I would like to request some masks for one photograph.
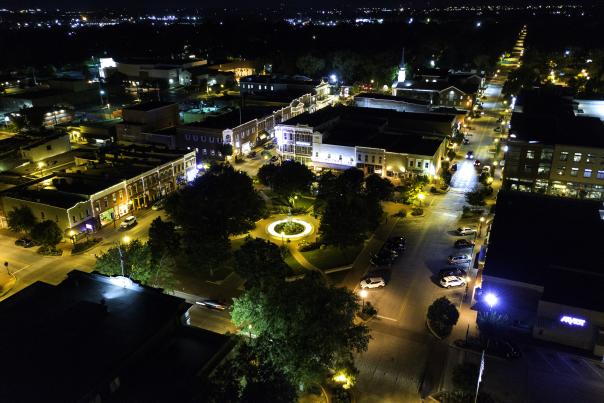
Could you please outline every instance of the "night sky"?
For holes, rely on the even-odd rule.
[[[51,0],[0,0],[0,7],[17,8],[37,7],[44,8],[81,9],[117,8],[150,9],[184,7],[198,8],[211,7],[238,7],[243,8],[268,7],[275,8],[285,3],[288,7],[301,8],[318,7],[322,8],[350,6],[408,6],[412,5],[417,7],[468,4],[532,4],[538,3],[547,4],[547,1],[507,0],[503,1],[499,0],[482,1],[478,0],[398,0],[297,0],[181,0],[147,0],[143,2],[139,0]],[[558,1],[557,3],[582,4],[598,4],[600,0],[578,0],[570,1]]]

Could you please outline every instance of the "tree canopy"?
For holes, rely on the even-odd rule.
[[[95,270],[110,276],[122,274],[120,254],[120,248],[123,255],[124,267],[124,274],[132,279],[140,282],[145,285],[170,289],[173,281],[171,266],[160,262],[154,262],[148,245],[138,240],[133,240],[127,244],[123,244],[118,247],[113,247],[96,257]]]
[[[37,221],[31,209],[27,206],[21,205],[8,212],[7,217],[7,221],[9,229],[16,232],[29,233],[33,228]]]
[[[258,178],[262,184],[269,186],[277,193],[285,197],[289,197],[296,193],[307,193],[314,179],[314,175],[310,169],[304,164],[293,160],[285,160],[281,165],[267,164],[261,167],[258,172]]]
[[[294,384],[307,384],[313,381],[321,380],[328,370],[334,370],[354,368],[353,353],[366,350],[370,338],[368,328],[363,324],[355,324],[354,319],[359,309],[358,297],[348,290],[329,286],[319,273],[310,272],[303,279],[291,282],[285,282],[269,287],[254,287],[249,289],[240,297],[233,300],[232,319],[235,325],[245,328],[251,325],[250,331],[255,336],[252,345],[257,353],[277,368],[281,369]]]
[[[55,222],[51,220],[46,220],[35,224],[31,230],[31,234],[32,240],[44,246],[53,247],[53,248],[59,243],[60,243],[63,237],[63,234],[61,230]]]
[[[292,271],[284,261],[280,250],[278,246],[271,242],[260,238],[248,238],[239,250],[235,251],[235,270],[245,281],[248,288],[277,280],[282,280]]]
[[[457,322],[459,318],[459,312],[454,304],[446,297],[442,297],[435,300],[432,305],[428,308],[427,318],[430,322],[432,328],[439,336],[443,337],[448,336],[451,332],[452,328]]]
[[[167,256],[173,257],[177,256],[180,248],[180,236],[175,230],[175,224],[169,221],[163,221],[160,216],[153,220],[149,228],[149,235],[148,246],[150,249],[152,259],[156,262]]]

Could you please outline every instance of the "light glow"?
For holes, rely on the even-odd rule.
[[[309,223],[303,220],[295,218],[288,219],[284,219],[275,221],[270,224],[267,228],[267,232],[272,236],[281,239],[298,239],[302,238],[311,234],[313,230],[313,226]],[[287,235],[284,233],[279,233],[275,231],[275,227],[280,224],[289,222],[290,221],[301,225],[305,228],[300,234]]]
[[[498,297],[495,294],[491,293],[487,293],[484,298],[484,300],[487,304],[491,308],[496,305],[497,305],[498,301]]]
[[[560,322],[563,323],[573,326],[575,326],[584,327],[586,323],[586,320],[565,315],[560,318]]]

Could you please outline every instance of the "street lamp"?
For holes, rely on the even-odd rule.
[[[127,245],[129,244],[131,240],[130,236],[126,235],[122,238],[122,242]]]
[[[69,231],[69,235],[74,245],[75,245],[75,237],[76,233],[73,229]]]
[[[423,200],[425,199],[425,195],[423,193],[419,193],[418,196],[417,196],[420,203],[420,207],[423,206]]]
[[[479,222],[479,236],[482,236],[482,226],[485,221],[485,217],[480,217]]]
[[[283,247],[284,243],[284,238],[285,234],[284,231],[281,231],[282,245]]]
[[[252,324],[249,324],[248,327],[248,331],[250,342],[252,341],[252,335],[251,331],[252,327]]]
[[[498,298],[494,293],[490,292],[485,295],[484,300],[486,302],[490,309],[492,309],[498,302]]]
[[[365,301],[366,297],[367,299],[368,293],[365,289],[362,289],[359,293],[359,294],[362,299],[362,312],[364,309]]]

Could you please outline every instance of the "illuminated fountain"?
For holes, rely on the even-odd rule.
[[[311,234],[313,230],[313,226],[309,223],[301,219],[295,218],[288,216],[287,218],[275,221],[268,225],[267,230],[271,236],[284,240],[298,240]]]

